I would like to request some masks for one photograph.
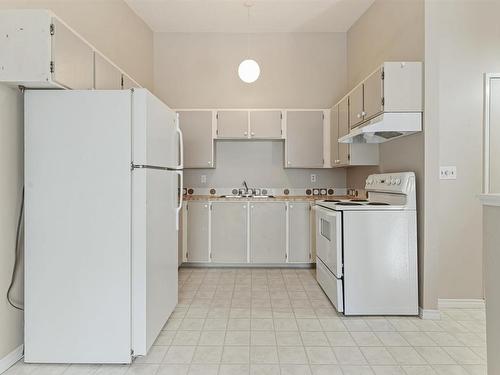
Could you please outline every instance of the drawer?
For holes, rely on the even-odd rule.
[[[321,260],[322,259],[317,258],[316,263],[316,277],[319,284],[322,288],[338,312],[343,312],[344,308],[343,303],[343,283],[342,279],[337,279],[332,272],[331,273]]]

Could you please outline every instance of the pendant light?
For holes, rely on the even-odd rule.
[[[249,83],[253,83],[259,78],[260,74],[260,67],[258,63],[253,59],[249,58],[249,52],[250,14],[250,9],[253,5],[253,3],[248,1],[243,4],[247,9],[247,58],[240,63],[238,69],[238,74],[240,79],[244,82]]]

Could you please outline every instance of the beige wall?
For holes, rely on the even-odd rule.
[[[424,2],[420,0],[405,1],[401,0],[377,0],[367,11],[347,32],[347,61],[348,85],[350,89],[385,61],[424,61]],[[407,171],[415,171],[417,179],[417,189],[420,274],[420,305],[428,309],[428,303],[425,303],[424,270],[424,243],[424,137],[422,133],[395,140],[380,145],[380,165],[376,167],[359,167],[347,169],[347,183],[349,187],[363,188],[366,176],[371,173]]]
[[[0,0],[0,8],[34,8],[49,9],[79,33],[105,55],[143,86],[153,90],[153,33],[149,28],[128,6],[123,0]]]
[[[500,284],[500,230],[500,207],[496,206],[484,206],[483,212],[484,226],[483,234],[486,265],[485,274],[486,296],[487,339],[488,361],[488,374],[493,375],[500,374],[500,358],[497,353],[500,353],[500,291],[498,287]]]
[[[329,108],[346,90],[346,33],[273,33],[251,34],[250,39],[250,55],[261,64],[261,77],[251,85],[242,82],[237,75],[238,64],[245,58],[247,47],[247,36],[243,34],[207,33],[155,33],[154,53],[155,93],[172,108]],[[316,173],[319,177],[316,185],[333,183],[345,188],[345,171],[315,170],[283,170],[282,145],[271,142],[242,142],[233,144],[217,142],[217,168],[213,170],[192,170],[186,172],[186,183],[192,186],[219,187],[238,186],[244,178],[252,185],[300,187],[311,186],[309,173]],[[200,185],[201,174],[207,175],[207,185]],[[240,167],[235,166],[235,161],[241,162]]]
[[[153,82],[152,55],[153,40],[152,33],[140,19],[120,0],[95,1],[71,0],[57,1],[29,0],[0,0],[0,9],[17,7],[38,8],[50,8],[59,16],[134,78],[147,87],[152,88]],[[19,208],[21,189],[23,182],[23,118],[22,97],[18,90],[0,84],[0,157],[3,162],[2,175],[0,182],[0,348],[0,359],[22,344],[22,315],[9,306],[5,298],[13,266],[16,222]],[[14,297],[21,297],[22,281],[22,271],[16,285]]]
[[[427,4],[428,24],[427,31],[433,42],[426,57],[427,65],[432,64],[433,69],[428,79],[433,85],[433,107],[427,109],[428,115],[427,128],[433,131],[432,139],[426,140],[426,156],[430,165],[426,170],[428,176],[438,176],[438,165],[457,165],[457,180],[434,180],[425,195],[434,197],[432,224],[436,231],[435,240],[439,247],[440,260],[439,275],[439,298],[483,298],[482,217],[482,208],[476,196],[482,190],[482,144],[483,72],[500,72],[500,26],[496,17],[500,12],[500,1],[456,1],[451,2],[431,2]]]
[[[174,108],[249,107],[329,108],[345,89],[346,83],[346,44],[345,33],[286,33],[254,34],[250,36],[249,50],[252,57],[258,61],[261,67],[261,76],[254,84],[246,84],[240,80],[237,73],[238,64],[246,57],[247,45],[247,36],[243,34],[203,33],[155,33],[154,51],[155,91],[160,98]]]

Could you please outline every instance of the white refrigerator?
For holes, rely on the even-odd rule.
[[[182,138],[176,113],[145,89],[111,91],[27,90],[25,96],[25,362],[36,363],[130,363],[134,356],[146,355],[178,302],[178,231],[180,208],[182,204]]]

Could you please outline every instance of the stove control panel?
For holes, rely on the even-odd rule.
[[[410,187],[410,184],[414,183],[415,177],[413,172],[406,172],[402,173],[395,173],[377,174],[371,175],[366,179],[365,188],[368,191],[381,191],[399,193],[403,193],[407,192]]]

